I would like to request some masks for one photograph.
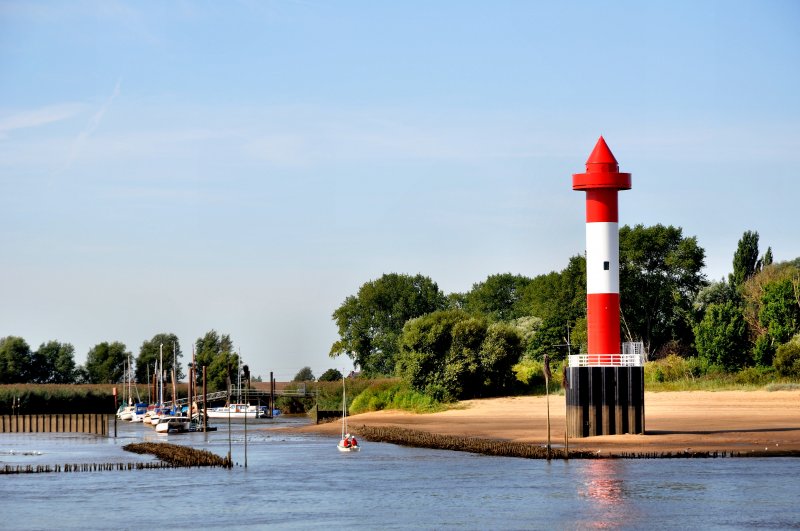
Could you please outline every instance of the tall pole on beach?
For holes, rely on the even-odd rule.
[[[551,458],[551,430],[550,419],[549,396],[549,382],[552,375],[549,366],[549,355],[545,353],[543,361],[543,372],[545,377],[546,387],[546,397],[547,419],[547,439],[546,456],[549,461]]]

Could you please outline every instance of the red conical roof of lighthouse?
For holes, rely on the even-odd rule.
[[[606,171],[617,172],[619,169],[618,163],[610,149],[602,136],[600,136],[595,146],[586,163],[586,167],[587,171]],[[595,165],[603,165],[601,166],[593,166]]]
[[[586,162],[586,173],[573,174],[573,190],[579,190],[584,191],[602,189],[627,190],[631,188],[631,173],[621,173],[616,159],[601,135]]]

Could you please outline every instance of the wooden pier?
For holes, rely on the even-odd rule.
[[[88,433],[102,435],[108,435],[109,415],[105,414],[37,414],[33,415],[0,415],[0,433]]]

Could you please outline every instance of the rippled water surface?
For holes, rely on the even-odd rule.
[[[141,426],[120,423],[117,439],[71,434],[0,434],[0,465],[136,462],[154,459],[122,451],[122,445],[143,440],[166,440],[226,455],[230,444],[237,466],[233,469],[180,469],[0,475],[0,529],[211,529],[225,528],[346,529],[562,529],[605,528],[646,529],[705,529],[800,528],[800,460],[788,458],[758,459],[573,460],[569,462],[488,457],[456,452],[407,448],[363,441],[360,454],[339,454],[335,438],[270,431],[263,428],[305,423],[306,419],[281,418],[247,425],[247,468],[245,464],[245,426],[234,423],[229,436],[226,423],[218,424],[218,432],[160,436]]]

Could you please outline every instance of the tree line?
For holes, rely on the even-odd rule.
[[[85,365],[77,365],[74,358],[74,348],[71,344],[55,341],[43,342],[35,352],[22,337],[10,336],[0,339],[0,384],[21,383],[65,383],[122,383],[129,380],[135,383],[151,383],[158,372],[157,364],[163,357],[163,372],[167,382],[178,381],[187,377],[180,362],[183,356],[179,339],[173,333],[160,333],[142,343],[135,359],[123,342],[102,342],[89,349]],[[207,386],[211,390],[226,389],[230,382],[236,382],[239,374],[240,359],[234,348],[230,335],[211,330],[194,343],[195,363],[198,368],[206,367]],[[202,371],[197,369],[197,383],[202,384]]]
[[[329,351],[331,358],[346,354],[366,376],[400,376],[415,389],[441,399],[466,398],[504,393],[514,382],[513,367],[522,360],[564,359],[568,353],[585,352],[587,340],[586,307],[586,257],[572,256],[563,270],[533,277],[508,273],[492,275],[467,292],[444,294],[429,276],[389,273],[363,284],[355,295],[348,296],[332,314],[340,335]],[[792,377],[800,376],[800,260],[773,264],[771,247],[760,256],[757,232],[745,231],[734,254],[733,271],[727,279],[711,282],[704,276],[705,252],[694,237],[684,236],[682,228],[661,225],[625,227],[619,229],[620,261],[621,335],[624,341],[642,342],[651,360],[673,355],[698,358],[708,370],[734,371],[747,367],[758,367]]]

